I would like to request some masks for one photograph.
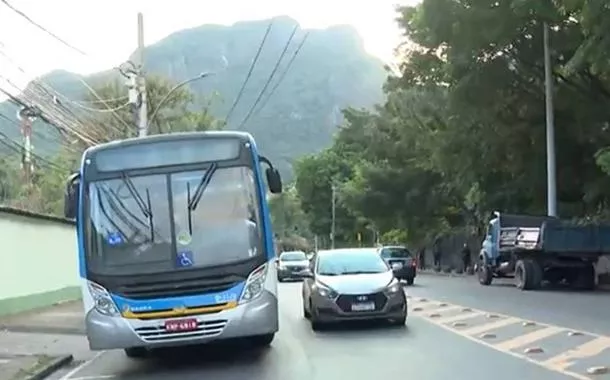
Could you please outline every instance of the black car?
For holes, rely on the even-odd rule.
[[[277,261],[277,279],[281,282],[287,279],[302,279],[307,269],[309,268],[310,262],[305,253],[301,251],[287,251],[281,253]]]
[[[383,246],[378,249],[379,255],[385,260],[392,269],[397,278],[406,281],[408,285],[412,285],[416,276],[417,262],[409,250],[403,246]]]

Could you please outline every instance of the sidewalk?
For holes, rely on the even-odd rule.
[[[424,270],[418,269],[417,273],[423,275],[430,275],[450,277],[462,277],[466,278],[470,277],[472,278],[476,278],[476,274],[469,274],[462,272],[463,273],[458,273],[454,271],[447,272],[441,271],[437,271],[430,269],[426,269]],[[606,283],[604,280],[604,283],[599,283],[596,289],[606,292],[606,291],[610,292],[610,283]]]
[[[49,308],[36,310],[25,313],[0,318],[0,380],[40,380],[62,367],[69,365],[74,361],[85,361],[94,355],[88,348],[88,344],[84,334],[82,307],[80,301],[55,305]]]

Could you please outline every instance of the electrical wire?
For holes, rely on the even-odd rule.
[[[238,128],[241,129],[246,123],[252,115],[254,110],[261,100],[266,90],[271,82],[281,63],[298,29],[298,23],[294,28],[284,48],[273,69],[270,75],[262,89],[257,98],[244,119],[243,119]]]
[[[271,20],[268,26],[261,42],[258,48],[250,67],[246,77],[240,89],[236,98],[229,111],[225,120],[227,124],[243,94],[247,84],[253,72],[255,66],[258,60],[263,48],[267,38],[271,30],[273,24],[273,20]]]
[[[252,116],[256,116],[259,112],[263,110],[277,89],[281,84],[289,71],[293,63],[296,59],[301,49],[304,45],[310,32],[307,32],[300,43],[283,71],[278,80],[258,109]]]
[[[47,29],[32,19],[26,14],[22,11],[18,9],[6,0],[0,0],[3,4],[33,25],[40,29],[67,47],[77,52],[82,55],[87,56],[87,53],[80,49],[74,46],[67,42],[63,39]]]

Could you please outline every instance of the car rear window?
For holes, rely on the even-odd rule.
[[[409,250],[403,247],[392,247],[390,248],[382,248],[381,252],[381,256],[384,258],[412,258],[412,256]]]

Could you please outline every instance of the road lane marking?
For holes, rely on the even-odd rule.
[[[92,358],[86,361],[85,361],[76,367],[71,370],[59,379],[60,380],[71,380],[75,379],[72,376],[76,374],[93,363],[96,360],[106,353],[106,351],[101,351],[97,353],[92,357]]]
[[[428,299],[426,303],[417,306],[424,306],[420,312],[413,313],[413,317],[419,317],[448,331],[487,347],[564,375],[581,380],[590,380],[594,379],[588,371],[577,372],[569,368],[580,360],[586,358],[594,357],[610,347],[610,337],[587,332],[579,332],[579,335],[587,335],[593,337],[593,341],[575,347],[549,359],[538,359],[531,353],[544,351],[544,347],[530,347],[521,351],[512,351],[519,348],[523,348],[535,342],[546,338],[563,336],[569,340],[574,330],[559,326],[536,322],[517,317],[450,304],[442,309],[426,307],[434,305],[437,301]],[[522,325],[522,332],[516,337],[498,342],[488,340],[487,336],[495,336],[494,330],[517,324]],[[471,310],[471,312],[443,317],[429,318],[430,312],[438,313],[452,309]],[[489,316],[494,315],[494,318],[479,319],[466,323],[474,326],[466,329],[452,325],[453,322],[465,321],[474,317]],[[538,326],[539,330],[531,331],[528,326]]]
[[[544,361],[542,364],[548,367],[553,368],[559,371],[564,370],[575,363],[576,360],[591,357],[599,354],[606,349],[610,348],[610,337],[600,336],[575,348],[562,353]]]
[[[484,324],[467,329],[461,329],[460,334],[470,335],[471,336],[480,334],[499,328],[507,326],[521,322],[523,320],[516,318],[511,317],[502,319],[489,323],[484,323]]]
[[[550,337],[559,333],[566,330],[562,328],[554,326],[551,326],[538,330],[501,342],[496,345],[497,349],[504,350],[511,350],[515,349],[520,348],[533,343],[540,340]]]
[[[456,322],[461,322],[467,319],[475,318],[476,317],[482,316],[485,314],[481,312],[470,311],[472,312],[465,312],[465,314],[462,314],[450,316],[444,318],[440,318],[435,321],[435,323],[439,323],[446,324]]]

